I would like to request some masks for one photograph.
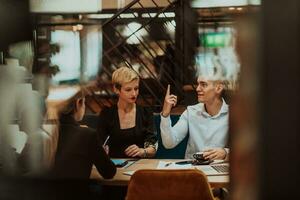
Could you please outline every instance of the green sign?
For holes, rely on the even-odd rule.
[[[230,44],[231,34],[229,33],[223,32],[219,32],[217,33],[204,33],[200,35],[201,45],[204,47],[216,48],[229,46]]]

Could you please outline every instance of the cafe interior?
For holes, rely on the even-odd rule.
[[[0,0],[0,199],[48,200],[53,199],[125,199],[130,200],[145,199],[201,199],[205,200],[220,199],[246,200],[263,199],[290,199],[298,196],[300,139],[299,132],[300,91],[299,30],[299,1],[267,0]],[[57,178],[48,174],[53,146],[53,138],[59,124],[56,117],[49,115],[51,108],[60,105],[79,91],[85,92],[85,111],[79,126],[97,130],[102,111],[117,104],[120,97],[112,80],[113,71],[123,67],[129,68],[135,72],[139,79],[138,97],[135,104],[152,109],[151,122],[157,139],[155,156],[148,157],[145,149],[144,155],[131,158],[110,157],[116,168],[115,176],[106,179],[94,164],[91,168],[88,180],[78,179],[76,174],[70,178]],[[195,152],[191,161],[185,157],[192,135],[188,133],[174,148],[166,148],[162,136],[162,118],[168,92],[177,96],[169,116],[173,126],[191,105],[197,105],[198,77],[213,74],[221,78],[227,87],[223,97],[229,107],[227,149],[225,158],[199,164],[199,153]],[[76,167],[66,163],[70,172]],[[103,147],[113,139],[107,137]]]

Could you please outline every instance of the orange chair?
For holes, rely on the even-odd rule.
[[[206,175],[202,171],[196,170],[188,169],[190,170],[140,170],[134,173],[130,180],[128,187],[127,193],[126,200],[214,200],[210,185],[208,183]]]

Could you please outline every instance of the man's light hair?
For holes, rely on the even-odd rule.
[[[114,86],[118,89],[120,89],[123,84],[126,83],[130,82],[134,80],[138,80],[139,78],[137,73],[133,70],[127,67],[121,67],[113,72],[112,77],[112,82]]]
[[[217,84],[222,84],[225,91],[226,90],[231,90],[233,91],[237,89],[237,83],[233,80],[232,79],[228,80],[226,78],[219,76],[208,76],[200,75],[199,74],[198,79],[201,78],[206,79],[204,80],[210,81],[214,84],[219,83]]]

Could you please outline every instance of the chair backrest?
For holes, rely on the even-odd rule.
[[[130,180],[127,193],[126,200],[169,200],[167,199],[176,200],[213,200],[214,198],[209,184],[205,175],[201,171],[197,170],[187,169],[189,170],[140,170],[134,173]]]

